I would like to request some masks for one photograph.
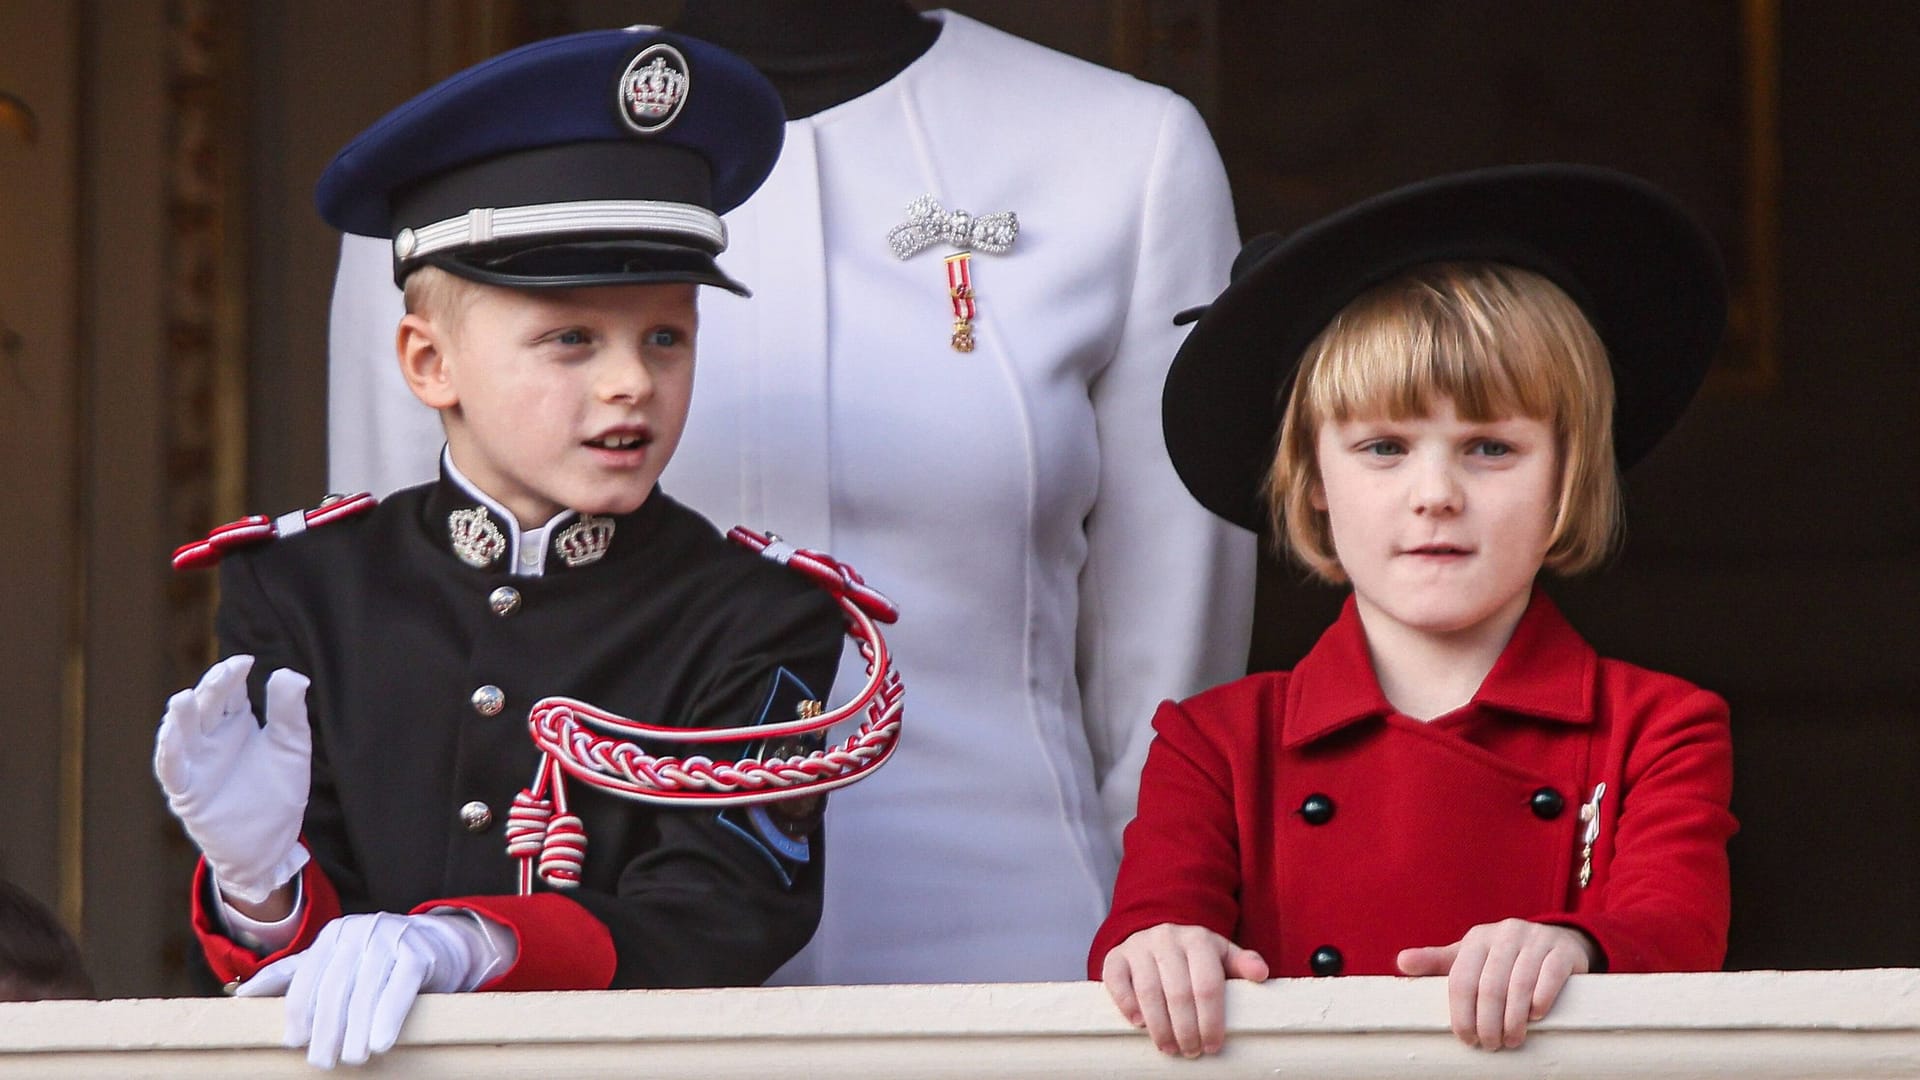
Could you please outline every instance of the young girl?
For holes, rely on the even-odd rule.
[[[1640,458],[1676,419],[1702,378],[1725,317],[1724,285],[1713,244],[1671,199],[1629,176],[1578,166],[1525,166],[1448,176],[1374,198],[1279,242],[1249,243],[1231,285],[1201,317],[1171,369],[1163,407],[1168,446],[1184,482],[1209,510],[1252,529],[1265,524],[1316,576],[1353,587],[1341,616],[1293,671],[1259,674],[1161,708],[1110,916],[1092,943],[1090,972],[1162,1051],[1192,1056],[1221,1047],[1223,979],[1346,974],[1447,975],[1453,1031],[1487,1049],[1517,1046],[1574,972],[1712,969],[1724,959],[1731,758],[1725,702],[1675,678],[1596,656],[1534,582],[1541,569],[1576,574],[1602,562],[1619,533],[1616,470]]]

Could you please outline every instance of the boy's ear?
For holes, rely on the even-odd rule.
[[[447,330],[421,314],[409,313],[400,321],[396,337],[396,352],[403,377],[416,397],[430,408],[445,409],[458,404],[458,395],[452,381],[452,367],[447,349],[449,342]]]
[[[1313,509],[1324,513],[1329,509],[1325,493],[1324,484],[1317,476],[1310,484],[1308,491],[1309,502]]]

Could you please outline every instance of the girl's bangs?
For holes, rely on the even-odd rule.
[[[1484,421],[1511,416],[1551,419],[1561,414],[1570,388],[1558,385],[1567,375],[1564,317],[1578,312],[1563,295],[1564,314],[1485,272],[1441,265],[1391,282],[1355,299],[1328,327],[1309,350],[1311,414],[1339,422],[1374,416],[1401,419],[1431,415],[1441,399],[1451,400],[1462,419]]]

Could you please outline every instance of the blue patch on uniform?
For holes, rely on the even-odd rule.
[[[814,695],[804,682],[781,665],[774,670],[770,683],[768,693],[758,717],[754,719],[753,726],[765,725],[770,722],[784,722],[798,718],[798,708],[801,702],[815,699]]]
[[[756,833],[738,822],[745,819],[742,808],[732,808],[719,814],[716,819],[719,825],[738,836],[757,852],[766,857],[779,877],[783,886],[790,889],[793,883],[791,863],[782,859],[758,837]]]
[[[775,853],[787,860],[804,864],[810,861],[810,839],[806,836],[792,837],[783,832],[781,824],[775,821],[765,805],[754,805],[745,808],[754,832]]]
[[[792,887],[794,875],[811,862],[811,837],[818,827],[824,810],[825,794],[783,801],[730,808],[717,815],[719,823],[745,839],[771,862],[785,886]],[[754,724],[782,723],[798,718],[801,703],[816,700],[804,682],[782,666],[773,672],[766,699]],[[822,746],[824,736],[817,734],[752,743],[742,756],[765,760],[768,756],[781,758],[810,753]]]

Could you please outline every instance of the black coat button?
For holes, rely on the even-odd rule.
[[[1330,945],[1323,945],[1315,950],[1310,958],[1309,965],[1313,974],[1317,976],[1336,976],[1342,973],[1344,965],[1344,957],[1338,949]]]
[[[1534,792],[1529,801],[1530,808],[1537,817],[1543,820],[1554,820],[1565,810],[1565,798],[1553,788],[1543,787]]]
[[[1334,816],[1335,804],[1330,797],[1321,793],[1314,793],[1307,796],[1302,803],[1298,812],[1308,824],[1318,826],[1326,823]]]

